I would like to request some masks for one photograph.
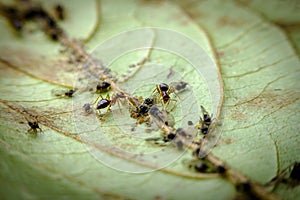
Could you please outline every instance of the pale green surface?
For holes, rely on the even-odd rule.
[[[108,1],[101,1],[101,20],[95,21],[92,14],[86,19],[80,15],[80,21],[72,28],[67,28],[73,37],[87,38],[92,31],[93,24],[100,23],[98,29],[87,44],[90,51],[100,42],[120,32],[146,26],[162,27],[178,31],[192,38],[213,56],[213,52],[218,55],[220,66],[225,87],[225,101],[222,113],[223,132],[221,140],[213,152],[231,166],[258,182],[266,183],[280,171],[295,161],[300,161],[299,110],[300,87],[299,80],[299,57],[292,48],[283,31],[242,4],[236,4],[232,1],[205,1],[201,3],[188,1],[169,2],[123,1]],[[165,199],[199,198],[204,199],[231,199],[235,196],[234,186],[221,178],[202,179],[183,178],[184,173],[194,176],[179,160],[166,168],[172,172],[158,171],[137,175],[119,172],[109,168],[97,161],[83,144],[86,140],[79,141],[55,131],[53,127],[71,134],[78,134],[73,120],[71,99],[56,99],[51,94],[51,90],[61,87],[43,80],[63,85],[73,86],[76,68],[58,60],[65,56],[58,56],[59,45],[50,41],[38,31],[32,35],[26,35],[18,40],[1,16],[0,57],[15,65],[19,70],[11,69],[6,64],[0,63],[0,83],[1,99],[9,101],[11,106],[18,110],[25,109],[38,115],[50,114],[42,128],[44,132],[35,136],[26,134],[28,128],[25,117],[1,103],[0,122],[0,152],[1,156],[0,169],[0,194],[6,199],[50,199],[54,197],[70,199],[121,199],[125,198],[140,199],[154,199],[158,197]],[[201,78],[191,81],[194,76],[192,72],[183,75],[193,87],[198,100],[209,107],[209,97],[202,94],[207,92],[206,85],[200,84]],[[151,56],[151,62],[159,62],[167,66],[174,65],[174,58],[155,50]],[[280,186],[276,192],[286,199],[296,199],[299,193],[299,186],[292,190]],[[137,62],[145,57],[144,52],[136,56],[125,57],[115,63]],[[299,20],[299,16],[279,13],[278,18]],[[133,139],[123,139],[118,141],[126,147],[135,144]],[[124,166],[132,161],[115,156],[116,161]],[[141,149],[149,150],[157,148],[142,142]],[[143,167],[133,162],[134,167],[147,168],[151,160],[146,160]],[[142,80],[138,74],[128,81]],[[180,65],[183,61],[176,64],[180,73]],[[76,34],[77,26],[82,34]],[[190,158],[189,152],[182,158]],[[74,95],[75,102],[80,96]],[[35,76],[27,76],[24,71]],[[112,156],[105,153],[106,158]],[[85,6],[80,5],[79,11]],[[41,55],[47,56],[46,61]]]

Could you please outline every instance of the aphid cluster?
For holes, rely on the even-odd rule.
[[[22,31],[23,28],[27,20],[28,21],[35,21],[41,25],[45,33],[53,40],[58,40],[58,38],[63,34],[62,29],[58,27],[57,23],[53,17],[45,10],[41,7],[34,5],[29,1],[26,1],[22,3],[27,5],[21,7],[19,6],[7,6],[1,5],[0,10],[1,10],[1,14],[6,17],[14,29],[19,32]],[[57,5],[54,9],[58,19],[63,20],[64,18],[64,10],[62,6],[61,5]]]
[[[137,119],[137,124],[148,122],[154,123],[163,131],[163,135],[161,139],[164,143],[172,142],[178,149],[182,149],[184,145],[192,144],[201,146],[196,142],[193,143],[193,135],[183,128],[179,128],[175,129],[170,119],[170,113],[175,107],[178,99],[177,93],[185,90],[188,84],[182,81],[172,84],[161,83],[156,85],[152,93],[148,98],[130,96],[120,91],[113,93],[111,97],[108,93],[104,98],[101,94],[107,92],[109,92],[114,84],[109,72],[102,69],[106,69],[101,66],[101,72],[106,77],[99,77],[100,82],[95,85],[94,92],[99,94],[98,98],[92,104],[88,103],[84,104],[83,107],[85,113],[91,113],[95,109],[97,114],[101,117],[101,119],[109,113],[111,107],[115,105],[119,99],[126,99],[128,108],[130,113],[130,117]],[[16,31],[21,31],[26,21],[34,21],[38,23],[49,37],[53,40],[57,40],[63,35],[63,31],[58,26],[56,20],[65,20],[65,13],[64,8],[60,5],[55,6],[54,11],[55,17],[52,16],[41,7],[32,5],[30,2],[26,7],[21,8],[9,6],[1,6],[1,13],[8,19]],[[212,121],[211,117],[205,109],[201,105],[202,113],[199,123],[197,127],[203,135],[207,135],[209,133]],[[212,169],[209,163],[204,160],[200,160],[199,156],[200,152],[200,147],[194,151],[194,155],[196,155],[197,161],[194,166],[196,171],[206,172]],[[88,55],[74,49],[72,53],[76,62],[82,61]],[[54,95],[61,97],[73,97],[75,90],[72,89],[58,93]],[[40,128],[37,122],[28,122],[31,131],[36,133]],[[222,171],[222,167],[218,166],[214,171]],[[83,48],[79,42],[77,45],[82,50]],[[90,60],[89,66],[90,65],[94,64],[93,60]],[[103,115],[101,111],[106,109]],[[172,99],[172,95],[177,97]],[[190,127],[193,123],[189,123]]]
[[[209,133],[211,122],[212,124],[212,120],[211,117],[202,105],[201,108],[203,115],[203,119],[201,116],[199,122],[199,123],[197,127],[201,132],[201,133],[205,135]]]

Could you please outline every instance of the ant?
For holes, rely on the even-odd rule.
[[[160,83],[162,84],[156,85],[156,87],[152,93],[157,92],[158,92],[160,96],[159,99],[160,100],[167,106],[168,106],[171,100],[176,101],[175,99],[171,99],[170,94],[173,93],[176,95],[175,92],[175,88],[174,90],[173,86],[169,86],[169,85],[165,83]],[[174,109],[175,105],[174,105],[170,111],[172,111]]]
[[[110,88],[111,84],[109,82],[103,81],[99,83],[98,83],[96,87],[96,92],[99,93],[106,92],[110,90]]]
[[[110,98],[110,96],[108,93],[104,99],[102,96],[103,95],[98,95],[100,96],[96,99],[96,102],[99,98],[100,97],[102,98],[98,101],[98,102],[96,107],[97,111],[98,109],[100,114],[100,110],[106,108],[107,108],[107,110],[105,114],[109,111],[111,106],[112,106],[112,102]]]
[[[202,105],[201,108],[203,115],[203,120],[201,116],[199,122],[199,123],[197,127],[199,130],[200,128],[201,134],[202,132],[205,136],[209,131],[209,129],[212,122],[211,116],[208,113]]]
[[[101,96],[100,94],[98,98],[97,98],[93,104],[96,102],[97,102],[96,108],[98,111],[100,115],[100,110],[103,109],[107,108],[107,110],[104,115],[105,115],[110,111],[110,107],[114,105],[115,105],[115,104],[119,98],[121,98],[123,97],[119,95],[121,94],[114,95],[113,94],[112,99],[108,93],[104,99],[102,96],[102,94]],[[99,97],[100,97],[101,97],[101,98],[98,102]]]
[[[41,133],[42,131],[42,130],[39,126],[38,122],[36,121],[32,122],[28,120],[27,119],[28,123],[29,127],[30,125],[30,129],[26,132],[31,133],[37,134],[38,129],[39,129]]]

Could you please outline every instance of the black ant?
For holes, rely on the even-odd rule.
[[[96,102],[97,102],[96,108],[99,112],[100,115],[100,110],[103,109],[107,108],[107,110],[104,115],[105,115],[110,111],[110,107],[114,105],[115,105],[115,104],[120,97],[121,99],[121,96],[117,95],[113,95],[112,99],[108,93],[104,99],[101,94],[100,96],[99,94],[99,96],[95,101],[93,104]],[[101,98],[98,102],[99,97],[101,97]]]
[[[107,93],[106,98],[104,98],[100,95],[97,99],[96,102],[100,96],[101,98],[98,102],[96,108],[96,109],[100,111],[102,109],[107,108],[107,112],[106,113],[110,110],[110,108],[112,105],[110,97],[109,93],[108,95]]]
[[[175,89],[171,86],[169,86],[169,85],[165,83],[160,83],[162,84],[156,85],[156,87],[153,92],[154,94],[154,92],[158,92],[160,96],[159,99],[160,100],[167,106],[168,106],[171,100],[177,101],[175,99],[171,99],[170,94],[173,93],[176,95],[175,93]],[[175,104],[172,109],[170,110],[173,110],[175,106]]]
[[[36,121],[32,122],[28,120],[27,119],[28,123],[29,127],[30,125],[30,129],[26,132],[31,133],[37,134],[38,128],[42,133],[42,130],[39,126],[38,122]]]
[[[200,119],[198,126],[197,127],[199,130],[200,128],[201,134],[202,132],[205,136],[209,131],[209,129],[212,122],[211,116],[208,113],[202,105],[201,108],[203,115],[203,120],[201,116]]]
[[[111,84],[109,82],[103,81],[99,83],[98,83],[96,87],[96,92],[99,93],[106,92],[110,90],[110,88]]]

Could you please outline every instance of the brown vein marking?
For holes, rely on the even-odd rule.
[[[275,199],[277,198],[273,194],[269,193],[261,186],[253,182],[243,175],[238,172],[231,169],[224,163],[219,159],[210,154],[207,157],[208,160],[218,166],[221,165],[225,167],[226,171],[225,176],[227,180],[230,180],[230,182],[236,185],[237,184],[243,183],[247,182],[251,187],[252,192],[256,194],[256,196],[257,196],[264,199]],[[80,142],[85,142],[80,140],[76,135],[73,135],[60,129],[54,125],[50,123],[48,123],[47,119],[41,119],[40,123],[46,125],[54,130],[65,135],[65,136],[70,137]],[[19,108],[11,104],[6,102],[1,102],[4,104],[15,111],[20,113]],[[72,47],[72,43],[69,43],[72,48],[79,53],[83,53],[80,51],[82,47],[76,48]],[[217,55],[215,49],[214,52],[215,58]],[[83,55],[83,58],[86,58],[84,53],[79,55]],[[112,152],[108,150],[108,154],[109,153],[112,154],[115,152]],[[66,39],[65,43],[71,42]],[[221,95],[222,100],[220,101],[223,102],[223,95]],[[62,36],[61,40],[64,40],[63,36]],[[195,178],[195,175],[191,177],[191,178]],[[218,80],[221,82],[222,84],[222,80]],[[21,112],[23,115],[24,113],[25,112]],[[101,149],[103,150],[107,150],[107,149]],[[114,88],[114,85],[111,86]],[[218,109],[221,110],[221,107]],[[98,147],[100,150],[99,146],[95,146]],[[139,163],[142,164],[146,164],[144,163]],[[136,162],[138,161],[132,160]],[[201,174],[197,175],[200,176]],[[222,89],[223,91],[223,86]]]
[[[293,54],[294,55],[290,55],[274,62],[270,64],[260,67],[257,68],[257,69],[250,71],[235,75],[226,75],[222,77],[229,78],[235,78],[247,76],[253,74],[254,74],[270,67],[274,67],[275,65],[279,64],[284,61],[288,60],[292,58],[294,58],[295,55]]]
[[[244,29],[243,33],[242,33],[231,41],[220,46],[217,48],[224,49],[229,46],[245,38],[245,36],[247,36],[250,32],[263,25],[261,21],[260,21],[256,23],[255,23],[247,28]]]
[[[40,80],[44,82],[50,83],[56,85],[57,85],[68,88],[73,88],[73,86],[65,84],[63,84],[53,81],[49,80],[45,78],[42,78],[38,76],[34,75],[34,74],[22,69],[22,68],[19,67],[14,65],[5,59],[4,60],[1,56],[0,58],[0,62],[4,64],[7,67],[19,72],[35,79]]]
[[[254,123],[244,126],[240,128],[235,128],[227,130],[227,131],[238,130],[249,128],[253,126],[258,125],[265,119],[270,116],[274,113],[279,111],[279,110],[288,106],[300,100],[300,93],[296,93],[295,91],[289,91],[289,93],[285,92],[284,95],[275,93],[271,90],[267,90],[261,93],[256,97],[246,103],[240,104],[238,106],[234,106],[237,108],[243,105],[250,109],[254,109],[249,107],[258,107],[267,111],[269,113],[267,113],[260,119]]]
[[[278,77],[266,84],[259,94],[258,94],[254,97],[250,99],[246,100],[241,100],[241,101],[236,103],[233,107],[238,106],[240,106],[244,104],[250,104],[258,106],[259,105],[262,103],[264,103],[266,104],[262,106],[264,107],[268,105],[270,105],[270,101],[273,96],[276,95],[276,97],[283,98],[287,98],[287,95],[279,95],[270,90],[267,90],[269,86],[281,79],[287,77],[287,75],[283,75],[283,76]],[[263,99],[267,99],[267,101],[263,101]],[[277,100],[273,98],[272,100]],[[290,93],[293,94],[295,93]]]
[[[236,27],[240,27],[246,24],[247,22],[240,19],[239,20],[231,18],[227,16],[222,16],[219,18],[218,19],[216,23],[217,23],[217,26],[225,26]]]
[[[276,154],[276,158],[277,168],[276,172],[277,176],[279,174],[281,170],[280,171],[281,167],[280,157],[278,145],[277,143],[279,142],[273,138],[271,133],[269,133],[269,135],[274,145]]]
[[[269,44],[271,45],[264,47],[266,48],[260,49],[258,50],[260,51],[255,51],[254,54],[252,54],[248,57],[232,60],[234,61],[226,62],[222,61],[222,64],[223,66],[226,65],[232,66],[233,64],[240,63],[244,61],[251,60],[251,59],[261,55],[262,54],[267,52],[272,46],[273,48],[276,47],[278,45],[280,45],[286,41],[284,40],[278,41],[274,41],[276,42]],[[258,44],[254,42],[259,42],[260,42],[260,40],[253,42],[253,43],[248,46],[244,46],[241,48],[237,49],[235,53],[241,53],[239,52],[244,51],[253,46],[257,45]]]
[[[25,116],[29,116],[35,118],[39,117],[38,118],[38,122],[43,125],[67,137],[75,140],[79,142],[95,148],[113,156],[115,156],[141,165],[149,168],[156,169],[157,169],[157,166],[153,164],[140,161],[133,158],[129,155],[126,155],[121,153],[116,150],[110,149],[106,147],[84,140],[76,135],[69,132],[63,130],[58,127],[51,121],[47,118],[43,117],[42,114],[40,116],[38,113],[34,113],[30,111],[18,106],[3,100],[0,100],[1,103],[5,105],[10,109],[15,111],[15,112]],[[165,168],[162,168],[158,170],[174,175],[188,178],[197,179],[201,179],[216,178],[220,176],[217,174],[198,173],[186,172],[178,172],[178,171]]]
[[[1,140],[0,141],[0,147],[5,147],[5,148],[7,152],[12,152],[14,151],[21,156],[19,156],[17,157],[25,160],[25,163],[29,163],[32,167],[37,168],[43,171],[49,172],[56,175],[57,176],[58,175],[64,179],[76,184],[77,185],[81,187],[84,187],[94,192],[99,195],[116,199],[123,199],[124,197],[117,194],[104,191],[99,189],[99,187],[96,188],[92,187],[91,187],[84,182],[74,178],[65,174],[60,173],[60,171],[53,170],[53,168],[51,168],[46,165],[44,165],[40,163],[35,162],[35,160],[29,159],[27,155],[26,154],[22,154],[16,151],[15,150],[12,145],[8,145],[8,144]]]
[[[293,40],[286,27],[291,26],[299,26],[300,24],[299,22],[295,23],[291,23],[289,24],[285,22],[273,20],[268,18],[264,13],[260,12],[259,11],[247,6],[247,4],[244,4],[243,0],[235,0],[235,1],[240,7],[244,7],[245,9],[249,10],[254,14],[255,14],[259,17],[264,21],[268,23],[270,23],[277,26],[284,32],[287,37],[287,40],[291,46],[297,56],[300,57],[299,51],[296,44],[293,41]]]

